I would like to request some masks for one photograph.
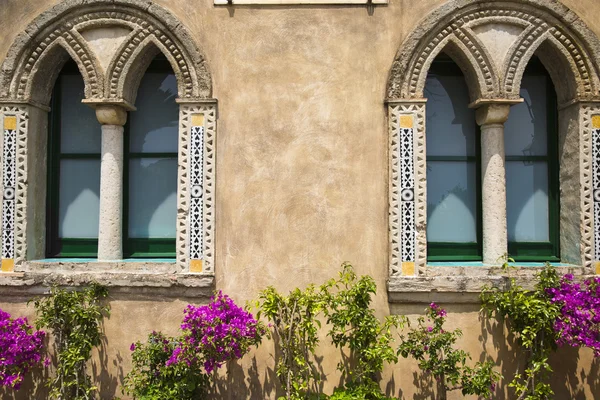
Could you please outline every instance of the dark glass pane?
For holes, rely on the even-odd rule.
[[[428,216],[427,229],[428,242],[477,242],[477,216],[478,212],[476,190],[476,162],[430,162],[428,163],[427,182],[428,186],[427,199],[427,212]]]
[[[61,153],[101,153],[101,128],[93,109],[81,102],[84,97],[84,83],[80,74],[62,74],[60,81],[61,100],[60,104],[61,116],[61,124],[60,128],[61,142]]]
[[[61,160],[60,165],[59,227],[59,238],[98,238],[99,222],[100,164],[100,160]]]
[[[129,220],[128,237],[133,238],[174,238],[176,234],[176,222],[177,200],[176,196],[177,184],[177,160],[173,158],[144,158],[129,160]]]
[[[429,74],[427,79],[424,93],[427,98],[426,109],[426,126],[427,130],[426,143],[428,156],[473,156],[477,153],[475,136],[476,132],[476,123],[474,111],[468,108],[469,100],[468,90],[463,76],[450,76]]]
[[[177,82],[173,73],[156,73],[152,72],[144,75],[139,88],[136,103],[137,111],[129,113],[130,121],[130,152],[177,152],[178,140],[178,106],[175,101],[177,94]]]

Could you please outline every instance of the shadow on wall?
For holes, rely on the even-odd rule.
[[[214,385],[209,392],[209,396],[213,398],[227,400],[250,399],[265,399],[272,398],[274,393],[276,398],[285,395],[282,391],[278,390],[277,379],[275,372],[271,367],[267,371],[262,382],[258,367],[257,357],[253,357],[250,368],[246,370],[237,362],[231,362],[222,368],[226,375],[222,375],[217,378]]]

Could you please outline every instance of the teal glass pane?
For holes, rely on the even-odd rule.
[[[549,214],[548,191],[548,166],[546,162],[533,162],[511,161],[506,163],[507,203],[507,220],[508,240],[515,242],[549,242]]]
[[[130,151],[139,153],[144,152],[177,152],[178,140],[178,128],[179,108],[175,100],[177,96],[177,82],[173,73],[146,73],[141,81],[136,100],[137,111],[129,113],[130,123]]]
[[[176,230],[176,221],[177,201],[176,197],[177,183],[177,160],[173,158],[143,158],[129,160],[129,213],[128,236],[132,238],[175,238]]]
[[[426,138],[427,156],[473,156],[477,153],[475,135],[477,131],[474,110],[468,108],[469,100],[468,90],[463,76],[451,76],[428,74],[424,92],[427,99],[426,108],[426,125],[427,131]]]
[[[92,108],[86,105],[81,102],[84,97],[84,83],[80,74],[62,74],[60,81],[61,125],[61,153],[101,153],[101,127]]]
[[[99,222],[100,164],[100,160],[61,160],[60,169],[59,228],[59,238],[98,238]]]
[[[476,190],[477,186],[476,179],[476,162],[466,162],[428,161],[427,166],[427,238],[428,242],[477,242],[477,215],[478,215]]]
[[[542,75],[525,75],[522,80],[522,84],[520,94],[524,102],[511,107],[509,117],[505,125],[505,152],[507,156],[528,156],[530,155],[541,156],[547,155],[548,144],[547,143],[547,102],[546,98],[547,78]]]

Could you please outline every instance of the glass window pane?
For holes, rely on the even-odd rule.
[[[507,225],[509,241],[524,242],[545,242],[549,241],[548,166],[546,162],[533,162],[513,161],[506,164],[507,200]]]
[[[130,152],[177,152],[178,126],[178,106],[175,101],[177,94],[177,84],[175,76],[171,73],[146,73],[141,82],[137,96],[136,105],[137,111],[130,112]]]
[[[101,128],[93,109],[81,102],[84,97],[84,85],[82,77],[78,74],[63,74],[60,81],[61,99],[61,153],[101,153]]]
[[[176,200],[177,178],[177,160],[173,158],[144,158],[130,160],[129,185],[129,221],[128,234],[130,238],[175,238],[176,230],[176,215],[177,207]]]
[[[476,178],[476,167],[475,162],[428,162],[427,169],[427,210],[428,214],[427,235],[429,242],[477,242],[477,225]]]
[[[98,238],[99,220],[100,164],[100,160],[61,160],[60,167],[59,229],[59,238]]]
[[[469,100],[468,90],[463,76],[443,76],[430,74],[427,78],[425,89],[425,94],[427,98],[426,109],[426,123],[427,133],[426,137],[427,155],[463,156],[467,155],[472,156],[476,154],[476,143],[475,139],[476,125],[474,110],[468,108]]]
[[[507,156],[540,155],[547,155],[547,118],[546,95],[547,81],[545,76],[537,75],[525,75],[523,78],[520,94],[524,102],[511,107],[509,117],[505,125],[505,151]]]

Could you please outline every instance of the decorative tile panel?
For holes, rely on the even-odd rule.
[[[390,233],[390,276],[407,275],[416,275],[420,267],[425,266],[426,258],[425,217],[425,175],[424,108],[424,104],[390,104],[389,108],[390,134]]]
[[[180,139],[178,183],[178,223],[177,246],[177,262],[181,269],[193,272],[201,272],[205,274],[214,274],[214,201],[215,185],[214,181],[215,153],[216,117],[216,103],[202,103],[200,104],[182,104],[180,108]]]
[[[593,210],[594,242],[593,260],[595,261],[595,267],[596,273],[600,273],[600,115],[596,115],[591,117],[592,147],[592,183]]]
[[[24,109],[20,107],[3,107],[1,111],[3,116],[2,123],[3,132],[2,143],[2,209],[1,271],[6,272],[12,272],[16,263],[24,259],[26,243],[25,236],[26,188],[25,184],[26,172],[26,149],[27,115]]]

